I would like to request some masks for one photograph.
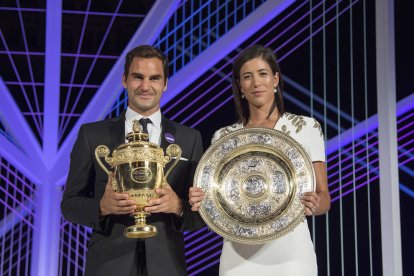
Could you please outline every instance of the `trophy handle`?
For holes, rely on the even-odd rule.
[[[97,161],[100,166],[108,175],[109,176],[111,176],[111,172],[107,169],[103,163],[102,164],[101,158],[105,158],[109,156],[110,151],[108,147],[103,145],[99,145],[95,150],[95,157]]]
[[[176,166],[180,159],[182,151],[180,147],[176,144],[172,144],[168,146],[166,150],[166,154],[171,158],[175,157],[175,161],[174,162],[168,170],[165,175],[165,180],[169,174],[175,166]]]
[[[107,173],[109,177],[112,177],[112,189],[115,191],[117,191],[117,185],[118,187],[117,181],[115,177],[113,177],[113,174],[107,169],[103,163],[102,164],[101,158],[105,158],[106,161],[108,157],[110,152],[110,151],[108,147],[104,145],[99,145],[95,150],[95,157],[100,167]]]

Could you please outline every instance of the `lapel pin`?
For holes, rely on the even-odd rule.
[[[175,140],[174,136],[170,133],[165,133],[165,138],[168,142],[172,144],[173,142],[174,144]]]

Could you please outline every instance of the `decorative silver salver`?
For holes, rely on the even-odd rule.
[[[304,207],[300,200],[303,194],[315,190],[315,178],[312,163],[306,152],[298,142],[283,132],[265,128],[242,128],[222,137],[209,147],[198,164],[195,176],[195,186],[200,187],[205,191],[206,197],[202,202],[199,211],[206,224],[214,231],[225,238],[236,242],[248,244],[258,244],[279,238],[295,228],[304,218]]]

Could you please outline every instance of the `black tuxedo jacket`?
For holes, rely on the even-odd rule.
[[[116,147],[125,142],[125,112],[116,118],[82,125],[71,153],[70,169],[61,205],[63,215],[69,221],[89,227],[93,229],[88,248],[85,275],[137,275],[137,261],[136,250],[137,240],[124,237],[123,232],[126,227],[134,224],[133,218],[127,215],[110,215],[103,218],[99,217],[99,204],[104,192],[108,176],[100,167],[95,159],[95,148],[99,145],[106,145],[113,151]],[[167,181],[175,192],[182,200],[184,213],[182,218],[172,214],[163,213],[153,214],[146,219],[148,223],[154,225],[158,228],[158,233],[155,237],[143,239],[145,243],[147,271],[149,276],[167,275],[171,276],[175,275],[180,276],[187,275],[184,248],[183,231],[194,230],[203,227],[204,223],[198,213],[191,211],[191,207],[188,202],[188,191],[193,182],[194,173],[199,160],[202,154],[202,140],[199,132],[190,128],[171,121],[162,117],[161,147],[165,150],[169,143],[165,138],[166,133],[171,134],[182,150],[182,157],[189,161],[181,160],[168,176]],[[173,162],[171,161],[165,166],[165,173]]]

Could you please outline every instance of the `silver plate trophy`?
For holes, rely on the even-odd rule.
[[[227,134],[212,144],[204,154],[197,167],[195,177],[195,186],[202,188],[207,195],[202,202],[199,211],[206,224],[214,231],[225,238],[236,242],[248,244],[258,244],[279,238],[295,228],[304,218],[304,207],[300,200],[303,194],[315,190],[315,177],[311,160],[301,145],[288,135],[280,131],[264,128],[244,128]]]

